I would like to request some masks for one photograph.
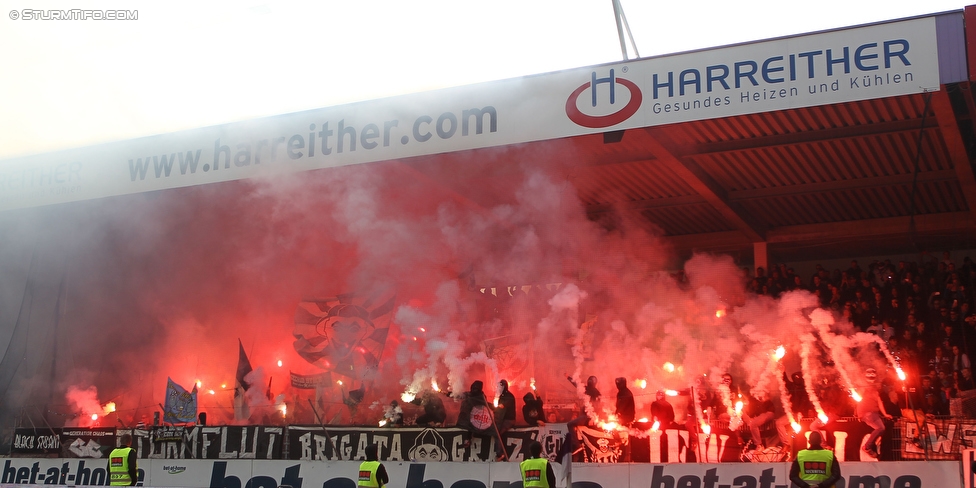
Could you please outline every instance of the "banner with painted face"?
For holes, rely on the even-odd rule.
[[[319,426],[288,426],[288,459],[306,461],[325,461],[363,459],[366,446],[373,444],[378,445],[378,456],[381,461],[404,461],[427,462],[456,461],[488,461],[495,458],[494,438],[490,436],[473,436],[467,430],[455,428],[433,428],[411,427],[394,429],[358,428],[348,427],[323,429]],[[565,436],[565,424],[556,424],[548,427],[510,429],[503,435],[503,439],[510,452],[512,460],[521,460],[525,455],[529,441],[539,441],[543,446],[543,456],[554,460]]]
[[[317,373],[327,372],[356,382],[370,379],[376,372],[385,344],[396,301],[395,293],[390,290],[370,293],[350,293],[327,298],[302,300],[298,306],[295,317],[294,348],[300,356],[317,369]]]

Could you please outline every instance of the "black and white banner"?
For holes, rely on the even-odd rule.
[[[285,429],[281,427],[263,426],[195,426],[186,428],[154,427],[147,438],[140,438],[149,442],[136,442],[133,447],[137,447],[139,458],[176,459],[282,459],[282,453]]]
[[[49,429],[17,428],[15,431],[12,443],[11,453],[15,455],[19,455],[42,456],[50,454],[61,454],[61,429]]]
[[[107,459],[108,455],[117,445],[115,428],[63,428],[61,434],[61,456],[68,458],[84,458]]]
[[[495,457],[493,437],[474,436],[466,430],[454,428],[408,428],[386,429],[346,428],[324,428],[317,426],[288,426],[289,459],[308,461],[331,460],[345,460],[361,458],[367,445],[377,444],[379,457],[382,461],[486,461]],[[561,446],[566,433],[566,424],[552,424],[545,427],[511,429],[502,436],[512,459],[521,459],[529,442],[535,439],[543,444],[544,455],[554,459]]]

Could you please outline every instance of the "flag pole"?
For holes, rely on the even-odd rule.
[[[492,425],[496,434],[499,443],[502,450],[502,455],[505,462],[510,461],[507,453],[507,447],[504,443],[497,425],[497,419],[495,419],[495,412],[496,411],[492,410]],[[482,390],[482,395],[485,401],[486,406],[488,405],[487,398]]]
[[[325,433],[330,445],[337,457],[337,460],[342,460],[341,453],[337,450],[335,445],[325,426],[314,405],[310,399],[307,400],[312,410],[320,424],[320,426]]]

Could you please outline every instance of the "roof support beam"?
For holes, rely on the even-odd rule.
[[[861,138],[871,136],[897,133],[909,131],[917,131],[921,126],[921,118],[902,120],[820,130],[760,137],[699,145],[687,153],[688,156],[695,156],[761,149],[766,149],[799,144],[807,144],[830,140],[834,141]],[[924,128],[933,128],[937,126],[934,121],[926,120]]]
[[[665,137],[659,137],[655,129],[647,128],[646,130],[651,137],[643,142],[654,155],[658,163],[678,176],[726,219],[730,224],[741,232],[752,242],[764,241],[766,229],[760,224],[748,220],[746,213],[730,202],[726,190],[694,162],[683,160],[660,142]]]
[[[896,175],[826,182],[784,186],[769,188],[733,191],[729,192],[729,200],[735,201],[791,195],[827,192],[866,188],[911,185],[915,176],[911,174]],[[918,182],[931,182],[953,180],[957,179],[957,172],[953,170],[937,170],[933,171],[920,172],[918,176]]]
[[[909,234],[909,216],[877,219],[778,227],[768,230],[766,243],[772,244],[809,243],[864,237],[897,236]],[[679,249],[705,249],[709,250],[746,249],[751,244],[736,230],[710,233],[669,236],[662,238]],[[976,229],[968,211],[915,216],[916,231],[924,233],[968,233],[976,234]]]
[[[976,179],[958,124],[947,90],[943,86],[943,89],[932,94],[932,107],[935,112],[938,124],[954,167],[955,173],[962,188],[962,193],[966,201],[971,218],[976,220]]]
[[[886,218],[778,227],[769,231],[768,240],[771,244],[823,240],[833,240],[854,237],[903,235],[909,235],[910,216]],[[947,212],[946,213],[919,215],[914,217],[916,233],[941,233],[974,232],[973,221],[969,212]]]

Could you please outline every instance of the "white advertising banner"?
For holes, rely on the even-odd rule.
[[[257,177],[266,174],[307,170],[568,137],[578,135],[909,94],[940,89],[935,17],[926,17],[902,21],[578,69],[346,105],[16,159],[0,162],[0,211],[5,210]]]
[[[245,488],[275,488],[286,485],[296,488],[343,488],[357,486],[359,462],[346,461],[194,460],[155,460],[140,460],[140,486],[154,487]],[[572,476],[575,488],[789,488],[789,463],[656,464],[594,464],[574,464]],[[385,466],[390,476],[389,488],[522,488],[518,463],[394,463],[386,462]],[[841,463],[843,478],[835,488],[952,488],[964,486],[959,461]],[[84,486],[105,484],[105,463],[89,460],[9,458],[4,460],[0,488],[46,484]],[[565,486],[561,468],[555,464],[557,486]],[[966,488],[972,486],[967,475]]]

